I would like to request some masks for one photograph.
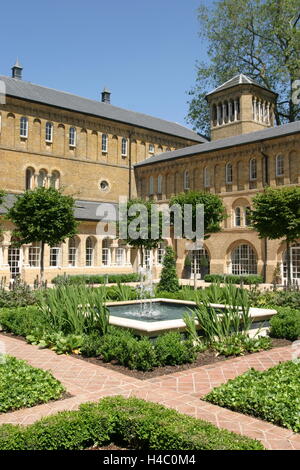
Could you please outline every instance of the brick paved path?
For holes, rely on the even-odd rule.
[[[264,370],[280,362],[291,359],[291,346],[279,348],[229,360],[143,381],[122,374],[75,358],[63,355],[58,355],[47,349],[41,350],[16,338],[9,337],[0,334],[0,340],[4,342],[7,353],[16,357],[27,360],[32,366],[39,367],[51,371],[56,378],[62,382],[72,397],[64,400],[56,401],[0,415],[0,423],[29,424],[42,417],[63,410],[72,410],[78,408],[79,404],[88,401],[95,401],[105,396],[112,395],[134,396],[162,404],[189,415],[206,420],[218,426],[260,440],[267,449],[295,449],[300,450],[300,435],[258,419],[247,416],[204,402],[200,398],[213,388],[242,373],[251,367]]]

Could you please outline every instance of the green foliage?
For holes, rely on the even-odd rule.
[[[51,282],[56,285],[62,284],[66,285],[77,284],[98,284],[115,283],[138,282],[140,279],[139,274],[135,273],[131,273],[127,274],[118,274],[96,275],[62,275],[54,277]]]
[[[271,341],[269,337],[257,337],[251,338],[243,334],[235,334],[222,339],[221,341],[211,343],[211,347],[221,355],[227,356],[238,355],[242,355],[246,353],[253,353],[258,352],[262,350],[267,350],[271,348]]]
[[[83,335],[76,335],[71,333],[66,335],[62,331],[57,332],[47,333],[43,332],[37,329],[30,334],[26,336],[26,340],[30,343],[36,345],[41,349],[48,348],[54,351],[58,354],[67,354],[71,353],[78,354],[83,343]]]
[[[82,344],[80,350],[81,354],[85,357],[96,357],[100,354],[100,350],[102,339],[98,331],[94,331],[96,332],[93,332],[88,335],[84,335],[83,338]]]
[[[206,400],[223,407],[236,411],[251,415],[298,432],[300,431],[300,363],[289,361],[278,365],[263,372],[252,369],[221,386],[214,389],[205,397]]]
[[[112,301],[121,301],[134,300],[138,299],[139,295],[138,290],[130,286],[119,284],[117,286],[113,286],[106,288],[105,295],[106,293],[106,299]]]
[[[277,338],[282,338],[287,339],[293,341],[300,337],[300,310],[295,310],[289,307],[281,307],[277,309],[278,313],[271,318],[270,323],[270,336]]]
[[[243,289],[237,289],[230,285],[223,288],[225,307],[221,309],[217,307],[213,307],[209,298],[203,290],[197,302],[197,307],[193,312],[200,327],[203,331],[205,337],[211,344],[217,340],[222,341],[232,335],[236,335],[242,333],[247,335],[252,323],[252,320],[249,312],[250,306],[247,294]]]
[[[27,306],[29,307],[8,308],[4,308],[0,309],[0,324],[4,329],[13,333],[17,335],[25,336],[33,332],[39,325],[43,330],[44,326],[42,322],[38,308],[35,306]]]
[[[216,283],[239,284],[252,285],[256,285],[264,282],[262,276],[256,275],[233,275],[225,274],[221,275],[217,274],[208,274],[203,278],[207,282]]]
[[[300,219],[299,215],[300,199],[300,187],[293,187],[271,188],[266,188],[263,193],[258,193],[253,199],[253,209],[250,214],[251,223],[252,227],[256,230],[261,238],[277,239],[284,238],[290,241],[297,240],[300,236]]]
[[[41,187],[33,190],[28,190],[23,194],[18,196],[13,206],[7,212],[5,217],[13,222],[16,227],[14,234],[15,244],[19,246],[23,244],[37,242],[41,242],[41,262],[40,266],[41,278],[43,282],[44,258],[44,244],[51,246],[55,246],[65,241],[66,238],[73,237],[77,232],[77,227],[79,222],[75,220],[74,216],[75,200],[70,196],[63,195],[60,191],[53,188],[47,188]]]
[[[168,246],[165,251],[163,262],[163,267],[162,269],[160,281],[157,287],[158,290],[172,292],[177,292],[179,289],[179,282],[176,270],[176,255],[173,249]]]
[[[141,251],[141,256],[143,253],[142,249],[152,249],[158,247],[159,243],[163,241],[162,236],[162,214],[158,212],[156,203],[154,201],[141,199],[134,199],[127,201],[127,205],[121,204],[119,208],[122,214],[118,229],[120,238],[125,240],[129,246],[139,248]],[[132,236],[132,229],[134,232],[135,237]],[[143,255],[142,257],[142,266],[143,264]],[[156,236],[153,237],[154,232]]]
[[[0,426],[0,450],[78,450],[87,448],[93,445],[101,446],[111,442],[121,442],[130,448],[136,449],[179,450],[264,450],[260,442],[226,430],[222,430],[207,422],[182,414],[158,404],[135,398],[127,399],[123,397],[108,397],[103,399],[98,403],[86,403],[81,405],[79,411],[62,412],[45,418],[33,424],[26,427],[7,425]]]
[[[198,11],[199,29],[200,38],[208,44],[208,53],[210,61],[197,62],[196,84],[190,92],[189,112],[187,118],[194,128],[208,134],[210,118],[207,102],[205,98],[206,94],[241,72],[247,75],[263,86],[279,93],[275,110],[277,124],[294,121],[300,118],[300,107],[293,103],[292,96],[292,83],[299,78],[300,63],[299,16],[299,0],[282,0],[278,1],[270,0],[223,0],[212,3],[202,2]]]
[[[295,309],[299,309],[300,303],[300,291],[296,290],[284,290],[266,291],[262,292],[258,290],[253,289],[249,291],[249,297],[251,304],[260,307],[269,307],[273,308],[282,307],[290,307]]]
[[[177,365],[187,363],[191,363],[195,361],[196,357],[196,348],[191,340],[182,340],[181,336],[179,332],[170,332],[162,335],[157,338],[155,342],[155,349],[159,364],[163,366],[168,365]]]
[[[0,308],[5,307],[11,308],[14,307],[19,307],[36,304],[36,296],[34,291],[30,290],[29,286],[20,282],[16,282],[12,290],[5,290],[4,288],[0,288]]]
[[[81,335],[96,330],[102,335],[106,333],[109,321],[109,312],[105,304],[104,291],[99,290],[83,286],[60,286],[56,288],[40,291],[37,296],[39,308],[43,323],[49,325],[49,330],[69,334]]]
[[[171,198],[169,205],[171,206],[175,204],[181,206],[183,214],[184,212],[184,205],[192,205],[192,219],[191,221],[192,225],[191,229],[195,232],[197,227],[197,222],[196,211],[197,205],[204,205],[204,232],[205,238],[208,238],[209,234],[219,232],[221,229],[221,222],[227,217],[225,208],[222,200],[218,195],[206,192],[196,191],[187,191],[189,192],[181,193]],[[184,217],[182,217],[182,233],[185,234],[184,225]]]
[[[19,409],[25,407],[30,407],[41,403],[45,403],[50,400],[60,398],[65,390],[61,383],[52,376],[52,374],[41,369],[34,368],[24,361],[10,356],[4,356],[4,362],[0,362],[0,412],[5,412]]]

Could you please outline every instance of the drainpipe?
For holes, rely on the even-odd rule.
[[[132,140],[131,140],[134,133],[132,130],[129,134],[129,159],[128,163],[129,167],[129,176],[128,191],[128,195],[129,201],[132,197],[132,150],[131,148]]]

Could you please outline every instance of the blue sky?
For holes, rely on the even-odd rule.
[[[206,59],[206,44],[198,38],[197,8],[201,0],[61,0],[28,0],[27,2],[16,0],[1,4],[1,36],[5,46],[1,48],[0,75],[10,75],[12,66],[17,56],[24,67],[23,76],[24,80],[98,100],[103,87],[107,86],[112,91],[112,104],[125,108],[149,114],[186,125],[185,118],[188,109],[187,100],[187,92],[195,82],[195,59]]]

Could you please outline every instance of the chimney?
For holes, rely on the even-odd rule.
[[[18,58],[17,59],[15,64],[12,68],[12,78],[18,79],[22,80],[22,72],[23,68],[20,64]]]
[[[101,101],[104,103],[110,104],[110,100],[111,92],[105,87],[102,92],[102,97]]]

